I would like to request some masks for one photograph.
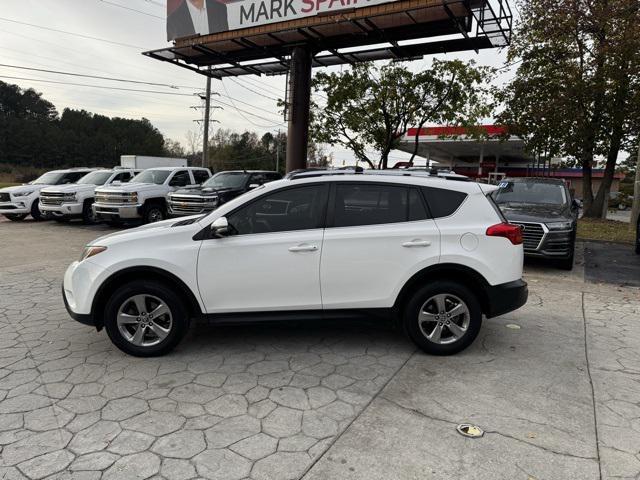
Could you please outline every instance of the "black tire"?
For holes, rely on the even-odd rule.
[[[410,298],[403,313],[403,321],[406,332],[415,344],[426,353],[434,355],[452,355],[465,349],[474,341],[480,330],[482,323],[482,309],[477,297],[465,286],[452,281],[432,282],[418,289]],[[466,313],[448,318],[432,310],[436,305],[432,299],[437,296],[443,298],[448,309],[460,301],[466,309]],[[437,327],[442,335],[440,343],[428,338],[428,334],[433,335]],[[454,331],[449,329],[447,323],[457,325],[460,336],[456,338]],[[424,313],[432,319],[424,322],[418,318],[425,307]],[[466,328],[460,329],[466,322]],[[434,321],[435,318],[443,321]]]
[[[27,216],[27,214],[4,214],[4,215],[8,220],[16,222],[21,221],[23,221]]]
[[[182,340],[188,329],[190,320],[188,311],[184,303],[172,289],[158,282],[138,280],[127,283],[117,289],[110,297],[105,308],[104,326],[111,340],[119,349],[128,354],[139,357],[161,356],[169,352]],[[161,318],[162,325],[168,328],[168,333],[164,339],[153,345],[135,345],[131,339],[127,339],[121,331],[118,325],[118,313],[122,307],[123,312],[127,311],[135,317],[137,308],[130,299],[138,295],[152,297],[164,303],[169,309],[171,321],[169,328],[167,321],[168,317],[164,314]],[[154,330],[150,327],[144,330],[143,341],[147,340],[150,342],[154,340]],[[126,331],[132,334],[142,327],[137,323],[123,327]],[[148,299],[145,303],[150,311],[158,305],[153,299]],[[142,323],[152,321],[147,317],[138,317],[143,318]],[[160,325],[154,321],[154,325]]]
[[[38,203],[39,205],[39,199],[35,199],[32,204],[30,214],[35,221],[39,221],[43,220],[43,215],[39,208]]]
[[[557,267],[562,270],[571,271],[574,265],[575,247],[575,238],[571,244],[571,253],[569,257],[565,259],[559,260],[556,263]]]
[[[155,223],[163,220],[167,218],[167,215],[165,209],[162,204],[154,202],[145,205],[143,213],[143,223],[147,224],[150,223]]]
[[[88,225],[92,225],[96,223],[96,219],[92,208],[93,200],[86,200],[83,205],[82,216],[82,220],[83,224]]]

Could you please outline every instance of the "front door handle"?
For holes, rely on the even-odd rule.
[[[411,241],[403,243],[402,246],[407,248],[420,247],[427,247],[431,245],[431,242],[426,240],[416,239]]]
[[[290,247],[289,250],[291,252],[309,252],[316,251],[318,250],[318,246],[314,245],[306,244],[301,244],[299,245]]]

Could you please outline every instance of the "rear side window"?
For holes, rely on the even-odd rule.
[[[368,225],[397,223],[411,221],[423,220],[428,218],[427,212],[418,192],[414,189],[402,186],[360,183],[356,184],[341,184],[336,184],[336,190],[333,223],[335,227],[344,227]]]
[[[467,197],[466,193],[449,190],[429,187],[422,187],[421,189],[427,201],[427,203],[433,218],[440,218],[450,216],[457,210]]]

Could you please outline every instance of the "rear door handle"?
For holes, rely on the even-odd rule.
[[[318,247],[315,245],[304,244],[300,244],[300,245],[290,247],[289,250],[291,252],[308,252],[317,251]]]
[[[431,245],[431,241],[416,239],[411,241],[403,243],[402,246],[407,248],[420,247],[427,247]]]

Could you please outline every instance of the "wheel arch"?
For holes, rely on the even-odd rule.
[[[413,275],[404,285],[400,291],[394,304],[394,310],[397,314],[398,319],[402,318],[402,313],[409,298],[412,293],[425,284],[432,281],[447,280],[459,283],[470,289],[477,297],[484,314],[490,313],[490,305],[488,292],[489,284],[480,273],[469,267],[458,264],[448,264],[446,263],[429,266]]]
[[[191,317],[203,315],[201,307],[195,295],[189,287],[177,276],[167,271],[160,268],[148,266],[138,266],[124,269],[113,274],[106,279],[99,288],[94,298],[91,310],[93,314],[95,325],[98,330],[102,329],[104,325],[104,309],[109,298],[118,287],[128,282],[136,280],[155,281],[173,287],[185,301],[186,308],[187,308]]]

